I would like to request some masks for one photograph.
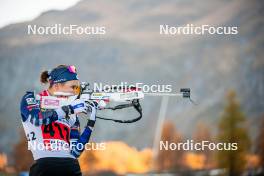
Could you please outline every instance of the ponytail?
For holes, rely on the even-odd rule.
[[[48,80],[49,76],[48,71],[43,71],[40,76],[40,82],[44,84],[48,83],[49,81]]]

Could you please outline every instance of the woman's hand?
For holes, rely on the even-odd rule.
[[[77,99],[75,100],[69,105],[71,110],[71,114],[87,113],[88,107],[89,105],[84,101],[80,99]]]
[[[90,113],[90,117],[88,121],[87,126],[92,127],[94,127],[94,125],[96,121],[96,114],[98,106],[98,103],[96,102],[89,102],[88,109],[88,111],[86,112]]]

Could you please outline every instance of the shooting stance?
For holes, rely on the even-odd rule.
[[[20,108],[23,127],[35,162],[30,169],[30,176],[48,176],[52,175],[75,176],[80,176],[81,175],[80,167],[77,159],[81,154],[84,149],[84,145],[89,141],[96,119],[97,103],[93,102],[88,103],[81,99],[75,99],[80,92],[80,83],[77,76],[76,70],[74,66],[61,65],[49,71],[42,72],[40,77],[41,83],[49,84],[49,88],[37,94],[29,90],[22,98]],[[42,108],[42,103],[46,105],[57,105],[58,103],[56,99],[47,99],[43,102],[42,100],[47,96],[63,99],[72,99],[71,103],[54,109],[48,109]],[[79,113],[89,114],[89,119],[81,135],[80,132]]]

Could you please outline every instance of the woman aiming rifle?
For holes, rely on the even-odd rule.
[[[33,92],[28,92],[22,97],[20,109],[23,127],[27,137],[31,152],[35,161],[30,170],[30,176],[61,176],[80,176],[81,175],[80,167],[77,159],[80,155],[84,148],[79,145],[84,146],[89,140],[94,125],[96,120],[96,103],[87,103],[82,100],[78,99],[71,101],[70,105],[62,106],[55,109],[43,109],[41,106],[41,100],[46,96],[55,96],[61,98],[68,98],[79,94],[80,88],[80,83],[78,79],[75,67],[72,66],[61,65],[49,71],[45,71],[41,73],[41,83],[49,84],[49,88],[37,94]],[[79,133],[80,125],[78,115],[82,113],[90,113],[90,117],[82,134]]]

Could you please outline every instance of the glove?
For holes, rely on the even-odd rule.
[[[56,109],[58,110],[54,110],[57,112],[58,116],[62,116],[66,118],[67,120],[71,117],[68,115],[83,113],[87,114],[85,113],[87,113],[88,105],[85,101],[78,99],[77,99],[72,102],[70,103],[72,104],[65,106],[61,106],[63,107]]]
[[[87,123],[87,126],[92,127],[94,127],[94,125],[96,121],[96,114],[98,106],[98,103],[94,102],[90,102],[88,106],[87,112],[90,113],[90,117]]]
[[[72,114],[87,113],[88,105],[85,101],[78,99],[74,100],[69,106],[71,111],[71,115]]]

